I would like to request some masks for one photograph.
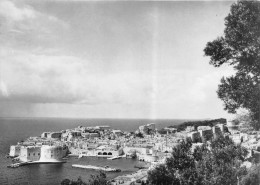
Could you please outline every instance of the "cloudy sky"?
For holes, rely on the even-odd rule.
[[[232,74],[232,69],[228,66],[216,68],[208,64],[209,58],[204,56],[203,50],[207,42],[212,40],[223,33],[224,27],[224,18],[228,13],[232,2],[222,1],[208,2],[164,2],[114,1],[110,2],[94,1],[49,1],[22,0],[16,1],[0,0],[0,116],[13,117],[76,117],[99,118],[216,118],[229,116],[223,109],[223,104],[217,97],[216,90],[221,77]]]

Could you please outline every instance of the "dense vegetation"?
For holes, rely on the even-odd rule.
[[[83,182],[81,178],[80,176],[77,180],[64,179],[61,183],[61,185],[108,185],[112,184],[107,180],[106,174],[104,172],[100,171],[98,175],[91,175],[91,179],[90,177],[89,182]]]
[[[171,128],[175,128],[179,131],[181,131],[185,130],[187,126],[194,126],[196,130],[198,126],[211,126],[211,127],[219,123],[226,123],[226,119],[222,118],[218,119],[211,120],[197,121],[191,121],[182,123],[178,125],[170,126]]]
[[[135,134],[135,137],[144,138],[144,135],[140,132],[139,132]]]
[[[193,153],[192,148],[192,143],[188,141],[181,142],[178,146],[173,149],[172,156],[166,160],[166,163],[158,166],[154,169],[148,172],[148,178],[149,184],[154,185],[172,185],[170,184],[179,185],[237,185],[239,179],[240,183],[245,182],[244,178],[249,179],[248,174],[250,174],[244,166],[241,166],[242,162],[244,162],[246,157],[248,153],[247,150],[239,145],[235,145],[231,139],[222,137],[218,137],[217,139],[213,140],[211,144],[204,144],[200,147],[195,148]],[[259,180],[255,172],[252,176]],[[243,183],[249,185],[253,185],[253,183]]]
[[[231,113],[236,113],[237,110],[243,108],[249,111],[250,116],[252,119],[252,123],[255,129],[260,129],[260,2],[253,0],[251,1],[239,1],[233,4],[229,14],[225,19],[225,26],[224,35],[211,42],[208,42],[204,50],[206,56],[210,56],[210,64],[216,67],[222,66],[224,64],[232,65],[236,73],[229,77],[223,77],[217,91],[219,97],[224,103],[224,109]]]

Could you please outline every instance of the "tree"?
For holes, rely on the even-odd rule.
[[[79,178],[75,181],[74,180],[66,179],[62,180],[61,185],[108,185],[112,184],[107,180],[106,174],[104,172],[100,171],[99,174],[95,175],[91,175],[91,176],[88,183],[82,181],[81,177],[77,177]]]
[[[68,179],[66,179],[62,180],[61,185],[87,185],[87,183],[83,182],[80,176],[79,176],[77,180],[76,181]]]
[[[248,174],[241,179],[240,184],[243,185],[259,185],[260,183],[260,167],[259,165],[255,165],[257,166],[253,166],[249,171]]]
[[[158,134],[159,133],[163,135],[167,134],[167,131],[165,129],[162,129],[158,130]]]
[[[135,134],[135,136],[140,138],[144,138],[144,135],[140,132],[139,132]]]
[[[239,124],[240,128],[239,130],[242,132],[246,133],[254,130],[253,126],[254,126],[255,121],[252,120],[248,112],[247,111],[245,112],[246,111],[242,112],[236,115],[235,119],[232,121],[234,122],[238,124]]]
[[[148,178],[149,184],[160,185],[169,185],[175,182],[174,184],[178,185],[178,179],[176,179],[174,175],[173,177],[169,172],[166,166],[167,165],[159,165],[153,170],[148,171]]]
[[[91,179],[89,181],[88,185],[110,185],[110,182],[107,180],[106,175],[104,172],[100,171],[98,175],[91,175]]]
[[[225,19],[225,26],[224,35],[211,42],[208,42],[204,51],[206,56],[210,56],[210,62],[213,66],[218,67],[224,64],[228,64],[233,66],[236,72],[235,75],[228,77],[223,77],[217,91],[218,96],[224,103],[224,109],[231,113],[235,113],[240,108],[248,109],[253,120],[258,121],[258,124],[254,125],[258,130],[260,127],[260,52],[260,2],[253,0],[251,1],[239,1],[233,4],[229,14]]]
[[[245,167],[241,167],[241,164],[245,159],[247,152],[244,148],[239,145],[235,145],[231,139],[219,136],[221,137],[212,140],[211,144],[206,144],[206,143],[199,147],[196,147],[192,152],[192,144],[188,141],[182,141],[177,147],[173,148],[172,156],[166,160],[166,163],[158,166],[154,169],[148,173],[148,180],[149,184],[154,185],[174,184],[175,185],[236,185],[238,180],[237,178],[241,178],[247,174],[247,171]]]
[[[235,145],[233,141],[229,138],[225,138],[220,136],[213,140],[210,145],[210,149],[204,146],[198,148],[194,151],[194,155],[199,156],[199,160],[197,160],[197,164],[196,169],[201,181],[201,184],[220,185],[220,184],[227,185],[237,185],[237,177],[240,177],[246,174],[246,167],[240,167],[242,162],[244,161],[248,153],[247,150],[239,145]],[[200,156],[196,153],[200,153]]]
[[[62,179],[61,185],[70,185],[71,181],[70,179],[64,179],[63,181]]]
[[[79,176],[77,180],[76,181],[68,179],[66,179],[62,180],[61,185],[87,185],[87,183],[83,182],[80,176]]]
[[[206,155],[203,160],[202,160],[198,162],[196,170],[200,180],[200,184],[203,185],[237,185],[238,177],[240,178],[241,177],[247,173],[245,172],[247,172],[245,167],[240,167],[241,163],[240,161],[236,160],[232,160],[232,162],[230,163],[225,163],[225,162],[221,160],[217,162],[214,157],[215,156],[210,155]]]

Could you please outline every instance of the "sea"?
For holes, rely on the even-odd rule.
[[[0,185],[58,185],[62,180],[66,178],[75,180],[81,177],[83,181],[88,182],[92,175],[98,174],[97,171],[86,169],[72,168],[72,164],[85,164],[101,166],[108,166],[121,169],[121,172],[111,172],[107,173],[107,178],[111,179],[121,175],[132,173],[139,170],[133,166],[143,163],[133,159],[127,159],[123,158],[114,160],[108,160],[104,158],[88,157],[84,157],[79,159],[76,157],[69,157],[66,163],[60,164],[39,164],[17,167],[19,168],[7,168],[7,165],[11,164],[11,159],[4,157],[9,153],[10,145],[14,145],[23,140],[31,136],[40,136],[42,132],[49,131],[60,131],[66,129],[74,128],[78,126],[90,126],[107,125],[114,129],[119,129],[125,131],[135,131],[141,125],[155,122],[157,130],[169,126],[179,124],[188,120],[172,119],[155,120],[147,119],[85,119],[63,118],[0,118]]]

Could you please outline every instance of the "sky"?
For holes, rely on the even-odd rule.
[[[38,1],[32,0],[0,0],[0,117],[59,117],[92,118],[137,118],[160,119],[184,119],[227,118],[232,117],[223,108],[223,102],[218,98],[216,93],[221,77],[230,75],[234,72],[230,66],[215,68],[209,64],[209,58],[204,56],[203,50],[207,42],[215,39],[223,34],[224,28],[224,19],[229,13],[231,1],[166,1],[101,1],[49,0]]]

